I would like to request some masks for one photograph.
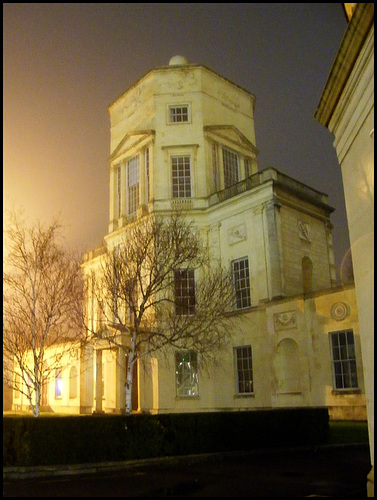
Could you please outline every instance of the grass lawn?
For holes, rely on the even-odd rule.
[[[367,442],[369,441],[368,432],[368,426],[366,421],[329,421],[329,444],[337,444],[360,443]]]
[[[32,410],[26,411],[16,410],[18,411],[3,411],[3,417],[24,417],[26,416],[33,417]],[[45,416],[49,417],[53,417],[76,416],[73,414],[58,413],[52,412],[40,412],[40,417],[44,417]],[[77,414],[77,416],[81,416],[81,414]]]

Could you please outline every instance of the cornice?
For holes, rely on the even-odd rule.
[[[315,114],[315,118],[327,128],[334,112],[340,97],[344,89],[370,30],[374,22],[374,3],[359,3],[356,7],[342,40],[341,44],[332,67]]]

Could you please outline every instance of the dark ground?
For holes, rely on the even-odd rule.
[[[67,468],[34,471],[35,477],[26,478],[26,472],[12,475],[10,469],[3,469],[3,497],[51,497],[227,497],[344,496],[366,497],[367,475],[371,468],[368,444],[361,445],[343,445],[313,449],[277,450],[233,453],[160,459],[126,463],[121,466],[113,464],[67,470]]]

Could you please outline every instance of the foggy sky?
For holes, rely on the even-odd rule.
[[[191,63],[203,64],[256,96],[255,125],[259,170],[272,167],[330,196],[328,203],[336,209],[331,217],[337,270],[349,247],[349,241],[341,172],[333,144],[333,135],[315,120],[314,114],[346,27],[346,20],[340,3],[294,4],[217,3],[59,4],[7,4],[3,5],[3,187],[4,211],[12,206],[23,208],[31,221],[39,219],[48,222],[59,213],[68,244],[84,252],[100,246],[107,231],[109,212],[109,170],[110,126],[108,106],[151,69],[168,64],[171,57],[180,53]]]

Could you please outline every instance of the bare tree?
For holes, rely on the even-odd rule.
[[[77,348],[84,340],[85,334],[83,328],[83,306],[84,288],[79,259],[66,249],[59,240],[61,227],[57,220],[45,227],[39,222],[29,227],[20,214],[13,210],[10,215],[7,229],[5,234],[8,245],[8,251],[3,272],[3,357],[8,369],[5,375],[9,384],[26,397],[34,416],[39,416],[42,386],[62,365],[65,354]]]
[[[133,367],[137,360],[156,351],[162,350],[168,346],[186,350],[193,349],[199,354],[202,363],[214,361],[219,349],[225,345],[229,337],[231,316],[234,298],[231,274],[210,256],[205,244],[206,234],[202,234],[180,213],[160,216],[148,215],[126,226],[124,238],[111,248],[107,248],[98,269],[90,275],[102,322],[97,323],[97,337],[108,340],[112,345],[121,346],[126,349],[128,360],[125,390],[127,414],[131,412],[131,399],[133,380]]]

